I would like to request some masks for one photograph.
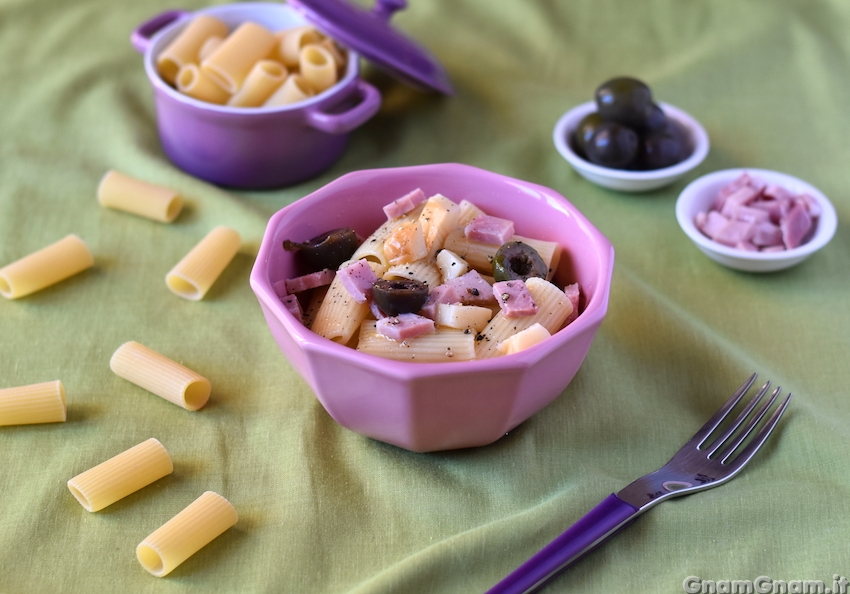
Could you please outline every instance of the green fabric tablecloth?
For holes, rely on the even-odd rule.
[[[345,156],[326,173],[294,187],[265,192],[224,190],[194,178],[171,165],[159,145],[151,88],[128,36],[137,25],[174,4],[161,0],[1,0],[0,5],[0,266],[75,232],[96,257],[93,269],[27,298],[0,302],[0,388],[61,379],[67,389],[67,423],[0,428],[0,591],[4,594],[151,592],[482,593],[608,495],[662,464],[753,370],[796,394],[779,432],[741,475],[726,486],[660,505],[552,583],[549,592],[681,592],[688,575],[704,580],[820,580],[832,588],[834,576],[850,576],[850,406],[845,375],[850,343],[850,234],[842,221],[850,220],[850,6],[845,0],[619,0],[415,0],[392,21],[441,59],[457,90],[452,98],[421,94],[368,67],[363,72],[385,95],[381,113],[353,133]],[[613,243],[617,253],[609,312],[577,377],[555,402],[494,445],[463,451],[415,454],[355,434],[335,424],[277,349],[247,281],[267,221],[274,212],[351,170],[438,162],[465,163],[553,188],[573,202]],[[791,270],[758,276],[723,268],[698,251],[675,223],[674,202],[685,184],[702,174],[731,167],[773,168],[808,180],[833,200],[841,222],[829,246]],[[555,151],[550,133],[561,113],[588,99],[601,81],[623,73],[645,79],[657,97],[699,118],[711,137],[711,153],[700,167],[669,187],[638,196],[604,190],[579,177]],[[135,544],[207,489],[224,494],[240,513],[239,523],[164,579],[149,576],[135,559]],[[98,513],[85,512],[65,487],[68,478],[150,437],[159,438],[174,458],[174,473]],[[206,375],[214,385],[210,403],[197,413],[186,412],[113,375],[108,366],[113,351],[127,340],[137,340]],[[242,250],[202,302],[186,302],[165,289],[164,274],[212,228],[223,223],[243,236]],[[94,195],[99,179],[109,168],[175,188],[186,197],[187,210],[170,226],[99,207]],[[180,8],[198,10],[204,2],[188,0]]]

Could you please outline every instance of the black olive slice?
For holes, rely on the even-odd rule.
[[[501,246],[496,253],[493,262],[493,275],[496,281],[519,280],[525,281],[531,277],[547,278],[548,270],[547,265],[537,251],[526,243],[512,241]]]
[[[299,243],[286,239],[283,243],[284,249],[288,251],[296,251],[300,253],[300,257],[315,271],[326,269],[336,270],[344,262],[350,259],[358,247],[358,240],[355,232],[350,226],[325,232],[303,243]]]
[[[392,280],[380,279],[373,284],[372,295],[374,303],[388,316],[396,316],[402,313],[416,313],[421,309],[427,300],[429,294],[428,285],[421,281],[410,279],[404,279]]]

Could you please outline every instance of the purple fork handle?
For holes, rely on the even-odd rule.
[[[490,589],[486,594],[522,594],[532,592],[541,587],[584,554],[611,536],[639,514],[639,510],[618,498],[615,494],[611,494],[583,517],[501,581]]]

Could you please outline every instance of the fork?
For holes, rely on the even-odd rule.
[[[767,381],[727,428],[720,427],[755,381],[757,374],[753,374],[685,445],[661,468],[636,480],[616,494],[611,494],[576,523],[489,590],[486,594],[517,594],[537,591],[578,559],[657,504],[668,499],[718,486],[732,479],[747,463],[766,441],[784,413],[791,398],[790,392],[765,422],[761,422],[781,391],[779,386],[764,400],[771,383]],[[709,440],[717,431],[720,435],[715,439]]]

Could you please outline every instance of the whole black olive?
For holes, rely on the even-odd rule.
[[[652,98],[651,91],[647,85],[641,81],[630,77],[619,77],[607,81],[598,87],[595,93],[595,100],[599,114],[603,120],[620,123],[627,126],[640,128],[644,127],[652,109]]]
[[[401,279],[393,280],[379,279],[372,285],[372,297],[375,304],[388,316],[396,316],[402,313],[416,313],[421,309],[427,300],[429,294],[428,285],[421,281],[410,279]]]
[[[640,144],[638,135],[633,129],[613,122],[602,122],[596,129],[586,148],[586,156],[591,162],[605,167],[618,168],[624,168],[633,162],[638,153]]]
[[[326,269],[336,270],[344,262],[350,259],[358,247],[358,241],[355,231],[351,228],[339,228],[321,234],[304,243],[298,243],[284,239],[283,246],[286,251],[297,251],[305,262],[309,266],[315,271]]]
[[[493,262],[493,275],[496,281],[520,280],[524,281],[531,277],[547,278],[548,270],[547,265],[536,250],[529,245],[521,242],[513,241],[502,245],[495,254]]]
[[[597,112],[592,112],[584,117],[579,123],[573,134],[573,142],[575,147],[581,155],[586,157],[587,151],[587,146],[596,130],[602,123],[602,119]]]
[[[652,170],[672,166],[686,159],[690,154],[692,150],[686,133],[679,124],[671,119],[664,128],[658,131],[649,133],[642,139],[640,159],[643,168]]]

